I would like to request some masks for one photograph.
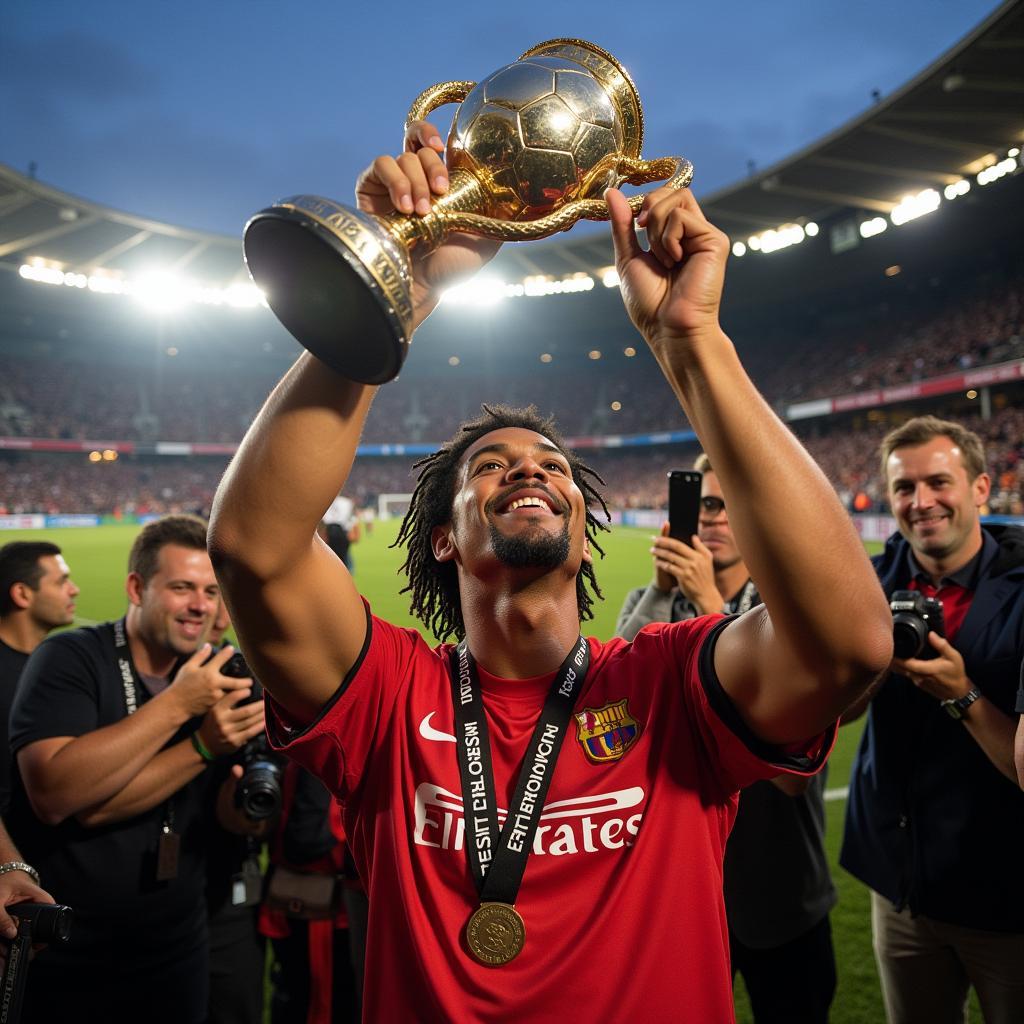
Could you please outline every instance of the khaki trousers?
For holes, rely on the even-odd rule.
[[[897,912],[890,901],[872,891],[872,923],[874,946],[889,1024],[965,1024],[968,989],[973,986],[979,998],[985,1024],[1022,1024],[1024,1020],[1024,934],[994,932],[942,923],[922,915],[912,916],[908,910]]]

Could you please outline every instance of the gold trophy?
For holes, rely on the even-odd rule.
[[[608,220],[604,189],[667,180],[668,187],[683,188],[691,182],[693,166],[683,158],[640,159],[644,116],[637,91],[627,72],[611,54],[591,43],[571,38],[543,42],[480,82],[458,81],[440,83],[424,91],[413,103],[406,122],[422,119],[442,104],[460,102],[445,148],[450,190],[433,199],[429,215],[371,215],[315,195],[289,197],[251,217],[244,231],[244,254],[251,275],[278,319],[305,348],[345,377],[369,384],[382,384],[398,375],[410,345],[413,314],[411,252],[415,247],[436,248],[454,231],[505,241],[536,240],[569,228],[580,219]],[[636,214],[644,196],[628,199]]]

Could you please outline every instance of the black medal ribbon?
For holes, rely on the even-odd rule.
[[[465,843],[471,871],[482,902],[515,903],[563,740],[571,720],[573,709],[589,667],[590,655],[588,642],[581,635],[557,672],[530,741],[503,828],[498,827],[496,791],[482,690],[475,662],[465,640],[449,652],[450,670],[465,824]]]

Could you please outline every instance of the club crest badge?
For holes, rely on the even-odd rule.
[[[575,714],[577,725],[577,739],[588,759],[595,764],[604,764],[620,760],[635,743],[641,732],[640,724],[630,716],[626,699],[595,709],[587,708]]]

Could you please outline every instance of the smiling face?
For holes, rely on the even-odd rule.
[[[548,571],[564,565],[570,578],[575,577],[583,560],[590,558],[585,532],[586,511],[583,495],[573,479],[566,455],[545,436],[525,428],[509,427],[488,432],[471,445],[460,462],[450,524],[434,531],[435,556],[442,560],[453,559],[472,572],[478,563],[496,562],[507,568]]]
[[[960,450],[949,437],[939,436],[923,444],[896,448],[886,462],[888,492],[893,513],[901,533],[910,544],[923,568],[931,571],[938,568],[945,572],[953,571],[969,561],[981,546],[979,510],[989,495],[989,476],[983,472],[970,481]]]
[[[138,636],[148,647],[176,657],[192,655],[204,641],[220,605],[220,592],[207,551],[166,543],[158,552],[156,571],[145,583],[136,572],[128,576],[128,593],[133,605],[138,608]]]

